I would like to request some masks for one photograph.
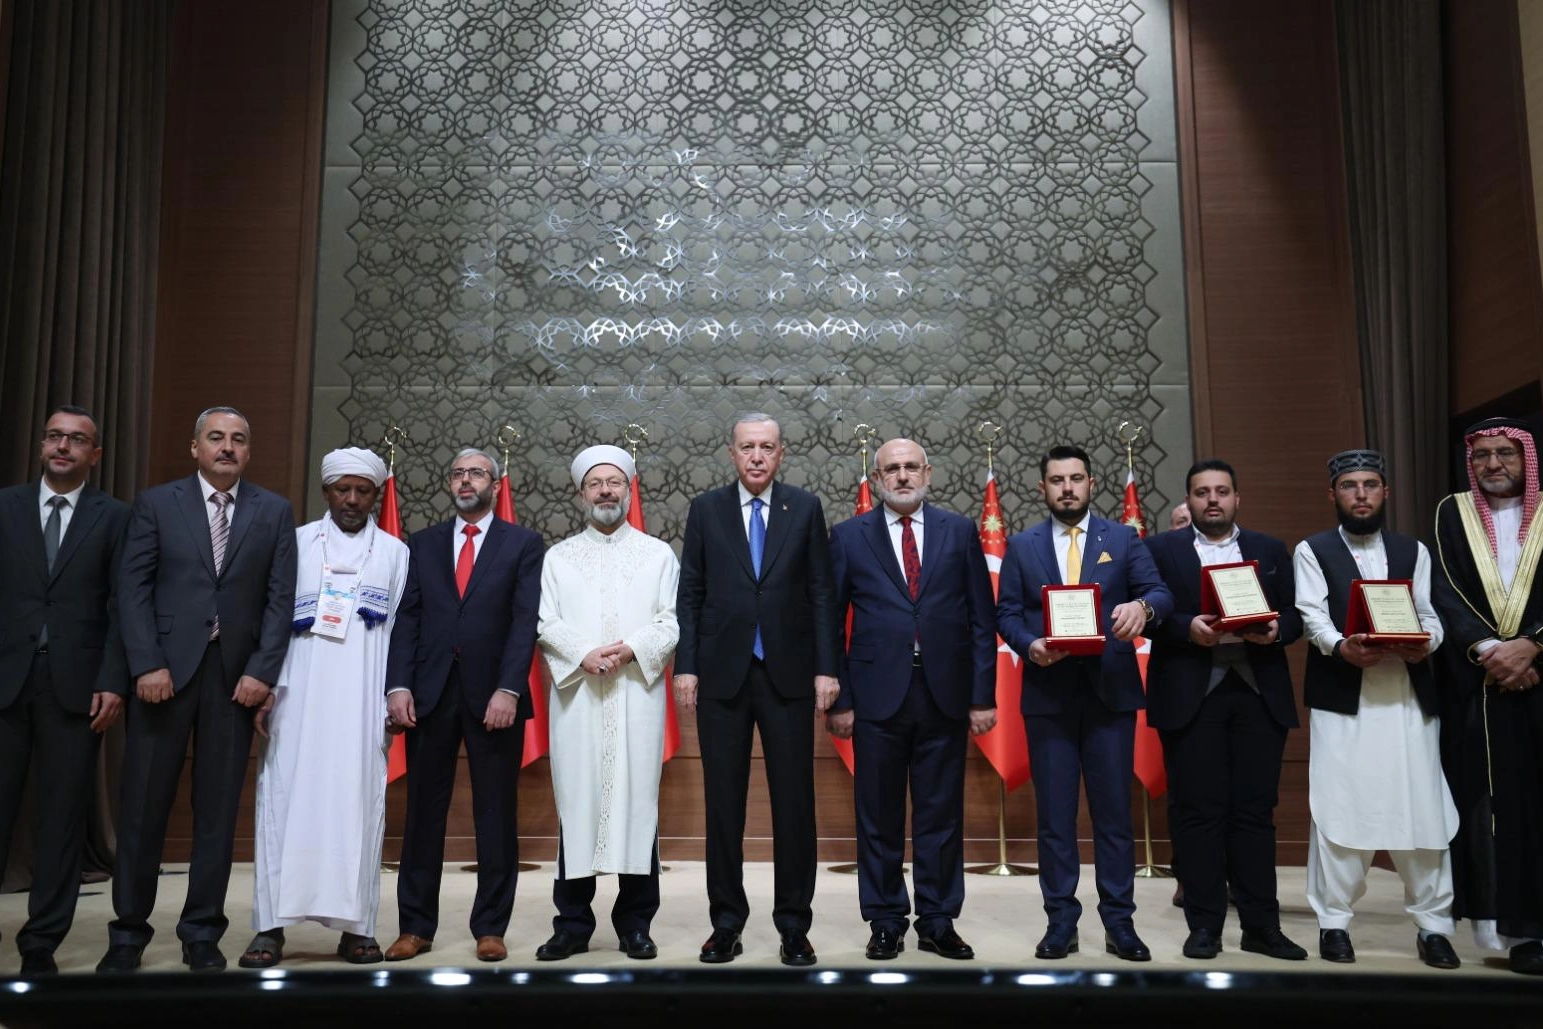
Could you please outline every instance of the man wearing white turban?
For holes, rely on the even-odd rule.
[[[282,960],[285,927],[310,919],[342,933],[337,954],[351,963],[380,962],[383,953],[373,937],[379,896],[379,869],[384,827],[387,752],[385,674],[390,634],[407,575],[408,547],[376,526],[371,515],[388,468],[368,449],[346,448],[330,452],[322,461],[322,491],[329,513],[297,530],[298,567],[292,640],[269,707],[258,715],[257,730],[268,738],[257,781],[253,921],[257,934],[238,963],[245,968],[268,968]]]
[[[559,820],[559,848],[553,894],[557,910],[552,937],[536,951],[538,960],[559,960],[587,950],[596,922],[591,905],[598,875],[616,873],[620,884],[611,919],[623,951],[632,959],[650,959],[658,953],[648,931],[659,904],[657,848],[658,796],[668,698],[662,679],[679,637],[675,611],[679,566],[670,546],[628,524],[630,484],[637,471],[632,457],[616,446],[596,446],[585,449],[571,464],[571,473],[588,526],[579,534],[551,547],[543,567],[538,642],[550,676],[548,696],[551,772]]]

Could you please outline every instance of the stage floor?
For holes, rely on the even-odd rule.
[[[1464,923],[1452,940],[1464,964],[1458,971],[1428,970],[1414,955],[1415,928],[1402,909],[1402,885],[1393,872],[1373,868],[1351,932],[1359,960],[1353,965],[1334,965],[1316,957],[1316,923],[1304,895],[1304,869],[1283,867],[1279,875],[1283,930],[1311,953],[1308,962],[1283,962],[1240,951],[1235,920],[1230,914],[1221,956],[1211,961],[1187,960],[1179,952],[1187,931],[1181,910],[1172,906],[1173,880],[1138,878],[1136,927],[1153,952],[1153,962],[1138,967],[1105,954],[1091,867],[1082,869],[1081,952],[1060,962],[1035,960],[1032,949],[1045,927],[1036,877],[967,876],[965,908],[955,927],[977,952],[975,962],[953,962],[916,950],[914,932],[908,935],[906,952],[892,962],[869,962],[863,954],[869,932],[858,911],[856,876],[820,868],[811,940],[819,956],[818,968],[904,971],[1020,968],[1042,972],[1155,970],[1268,972],[1274,974],[1482,976],[1521,980],[1505,968],[1503,955],[1477,949]],[[555,970],[704,968],[696,956],[709,930],[702,863],[677,862],[661,875],[662,904],[652,932],[661,954],[655,961],[631,961],[619,953],[607,918],[616,880],[602,878],[595,907],[600,921],[590,952],[559,963],[536,962],[533,952],[551,932],[551,863],[521,874],[512,923],[506,938],[510,959],[498,967]],[[476,877],[455,865],[445,867],[440,929],[432,953],[409,962],[353,967],[335,957],[337,933],[309,924],[288,929],[284,968],[293,970],[402,971],[450,966],[489,968],[477,961],[466,922]],[[105,950],[111,910],[109,883],[84,887],[73,930],[55,957],[64,973],[89,973]],[[730,968],[779,970],[776,933],[770,921],[772,870],[767,862],[745,866],[752,913],[744,935],[745,954]],[[174,927],[185,891],[185,865],[166,866],[153,922],[158,933],[144,955],[144,971],[183,971]],[[226,906],[232,925],[221,944],[234,975],[236,959],[251,937],[252,866],[240,863],[234,869]],[[12,940],[25,919],[26,894],[0,895],[0,976],[16,976],[20,962]],[[383,873],[377,937],[385,947],[397,936],[394,873]]]

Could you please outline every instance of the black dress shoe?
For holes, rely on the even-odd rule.
[[[1036,947],[1035,957],[1039,959],[1061,959],[1072,953],[1078,953],[1078,939],[1075,927],[1051,925]]]
[[[1206,928],[1196,928],[1189,933],[1182,947],[1183,957],[1195,959],[1214,959],[1222,949],[1220,933]]]
[[[1106,929],[1106,951],[1123,960],[1139,962],[1151,961],[1151,952],[1130,925]]]
[[[43,949],[33,949],[22,952],[20,973],[21,977],[30,978],[58,974],[58,968],[51,952]]]
[[[1440,969],[1454,969],[1460,967],[1461,962],[1447,937],[1441,934],[1431,933],[1417,935],[1417,954],[1426,965]]]
[[[112,944],[96,967],[97,973],[126,973],[140,968],[142,947],[132,944]]]
[[[226,969],[226,959],[215,942],[209,941],[189,941],[182,944],[182,960],[192,972],[210,972]]]
[[[1305,960],[1308,956],[1306,950],[1291,941],[1277,928],[1252,931],[1244,929],[1241,936],[1241,949],[1248,952],[1262,954],[1269,957],[1284,960]]]
[[[781,962],[785,965],[800,967],[813,965],[817,962],[815,952],[805,933],[801,932],[783,932],[779,954]]]
[[[866,957],[871,960],[890,960],[896,958],[904,949],[903,936],[892,928],[873,928],[866,950]]]
[[[1543,975],[1543,943],[1535,940],[1511,948],[1509,952],[1509,962],[1510,970],[1519,974],[1534,975]]]
[[[544,961],[564,960],[575,954],[588,952],[588,939],[580,939],[565,930],[556,930],[548,941],[538,947],[536,954],[537,960]]]
[[[1347,930],[1339,929],[1320,930],[1319,945],[1319,954],[1322,959],[1338,963],[1354,963],[1356,959],[1355,952]]]
[[[739,931],[724,929],[715,929],[702,947],[699,959],[705,963],[725,963],[744,953]]]
[[[1172,898],[1172,906],[1183,909],[1185,901],[1185,894],[1182,882],[1177,882],[1175,886]]]
[[[954,929],[951,927],[933,935],[929,936],[918,933],[918,945],[921,950],[935,953],[944,958],[959,960],[973,959],[975,955],[972,947],[961,938]]]
[[[646,930],[639,929],[628,932],[620,937],[620,949],[625,952],[628,958],[643,960],[656,958],[658,954],[657,947]]]

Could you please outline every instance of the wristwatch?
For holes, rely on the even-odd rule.
[[[1346,639],[1342,637],[1333,647],[1330,656],[1335,659],[1342,659],[1341,651]]]
[[[1154,610],[1148,601],[1143,598],[1138,601],[1144,613],[1144,617],[1147,622],[1151,622],[1155,616]]]

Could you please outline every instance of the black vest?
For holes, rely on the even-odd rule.
[[[1357,714],[1359,705],[1362,670],[1347,662],[1322,653],[1316,646],[1309,646],[1304,681],[1304,701],[1308,707],[1344,714]],[[1326,581],[1329,613],[1334,625],[1343,633],[1347,620],[1351,582],[1363,577],[1338,528],[1311,536],[1305,541],[1317,559]],[[1389,579],[1414,579],[1419,543],[1412,537],[1384,530],[1382,536],[1387,556]],[[1406,667],[1422,713],[1429,717],[1437,714],[1437,701],[1431,665],[1429,659]]]

